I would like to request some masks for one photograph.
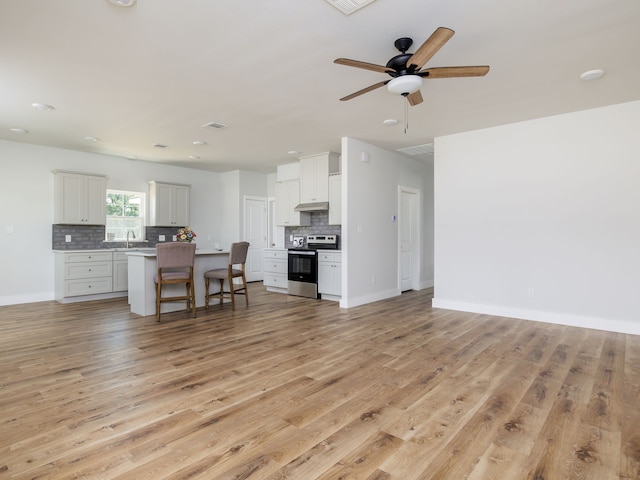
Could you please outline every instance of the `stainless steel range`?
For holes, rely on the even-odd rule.
[[[302,296],[312,298],[318,298],[317,285],[318,280],[317,265],[317,250],[322,249],[338,249],[338,235],[308,235],[305,239],[304,246],[298,240],[296,247],[288,249],[288,294],[293,295]]]

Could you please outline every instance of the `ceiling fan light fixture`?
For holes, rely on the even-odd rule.
[[[581,80],[586,81],[595,80],[600,78],[604,75],[605,71],[602,69],[594,69],[592,70],[586,71],[581,74],[580,77]]]
[[[136,0],[110,0],[110,2],[118,6],[125,7],[129,7],[133,6],[136,2]]]
[[[399,95],[405,95],[411,94],[419,90],[422,86],[423,81],[421,77],[417,75],[404,75],[394,78],[388,82],[387,86],[388,92]]]

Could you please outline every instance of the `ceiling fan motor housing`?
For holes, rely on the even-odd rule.
[[[419,69],[414,65],[407,65],[408,60],[414,55],[406,53],[413,43],[413,39],[406,37],[398,38],[394,43],[395,47],[402,53],[393,57],[387,62],[386,67],[394,70],[394,72],[388,72],[390,76],[395,77],[416,73]]]

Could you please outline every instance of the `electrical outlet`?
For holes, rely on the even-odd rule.
[[[65,235],[65,242],[67,242],[67,243],[72,241],[71,239],[71,235]]]
[[[535,293],[534,288],[530,287],[527,290],[527,296],[531,298],[535,297]]]
[[[165,241],[165,235],[159,235],[158,240],[158,241],[163,242]]]
[[[176,235],[173,235],[172,237],[172,241],[175,241],[173,242],[177,241],[177,239]]]

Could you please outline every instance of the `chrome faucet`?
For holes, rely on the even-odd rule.
[[[132,230],[128,230],[130,231],[127,231],[126,242],[126,248],[130,248],[130,242],[129,240],[130,234],[134,240],[136,238],[135,234]]]

